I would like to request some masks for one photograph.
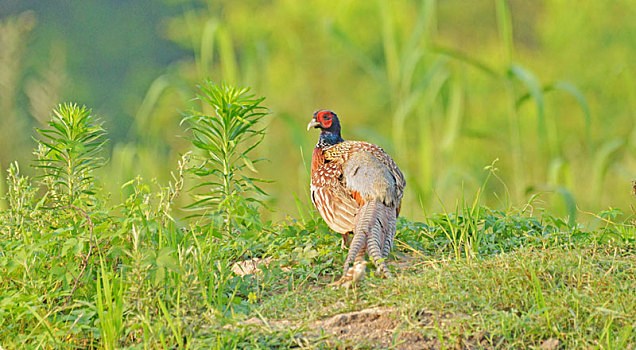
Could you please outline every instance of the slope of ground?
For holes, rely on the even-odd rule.
[[[296,340],[298,347],[397,349],[434,349],[523,348],[534,347],[544,349],[599,347],[603,348],[628,349],[636,346],[636,252],[633,247],[604,244],[570,247],[528,248],[479,260],[456,260],[408,259],[408,267],[397,263],[402,269],[392,281],[368,278],[353,290],[331,290],[326,283],[307,284],[276,296],[264,302],[252,318],[233,325]]]

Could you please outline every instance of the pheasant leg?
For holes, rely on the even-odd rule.
[[[330,287],[334,288],[342,287],[348,289],[352,286],[356,285],[364,278],[366,270],[366,265],[367,263],[364,258],[365,253],[362,249],[357,255],[355,259],[354,266],[349,268],[339,280],[329,284]]]
[[[346,234],[342,234],[341,248],[344,250],[349,246],[350,241],[350,237],[351,237],[350,233],[344,233]]]

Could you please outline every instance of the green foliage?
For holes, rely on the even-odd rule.
[[[268,2],[246,5],[241,1],[189,8],[167,23],[167,37],[194,52],[195,62],[179,62],[151,85],[134,122],[141,142],[115,146],[126,166],[101,171],[104,131],[83,106],[59,105],[41,136],[34,180],[21,173],[17,162],[9,167],[4,209],[0,210],[0,347],[57,348],[322,348],[366,346],[305,331],[312,321],[334,314],[374,306],[391,306],[397,309],[392,345],[399,346],[407,331],[415,338],[434,339],[443,344],[465,344],[469,336],[482,335],[487,346],[517,348],[540,347],[546,339],[557,338],[564,348],[631,348],[636,342],[632,312],[636,306],[633,259],[636,233],[633,222],[621,222],[624,212],[615,208],[587,217],[595,229],[576,225],[579,181],[590,173],[594,206],[605,196],[605,179],[634,143],[610,125],[594,125],[595,114],[608,118],[607,105],[587,104],[590,88],[599,80],[580,80],[576,62],[553,66],[550,57],[536,58],[514,24],[516,3],[500,0],[492,2],[501,41],[479,40],[479,49],[452,43],[443,14],[455,2],[382,0],[334,6],[332,2]],[[347,121],[349,137],[362,136],[392,150],[412,183],[403,208],[410,215],[426,207],[424,221],[399,220],[396,247],[389,259],[397,278],[383,281],[370,276],[351,292],[333,291],[325,285],[338,277],[346,253],[339,249],[339,239],[313,211],[305,215],[305,202],[295,200],[303,220],[263,221],[257,209],[265,194],[254,175],[258,156],[269,153],[278,156],[268,170],[278,178],[279,207],[285,207],[294,193],[303,193],[308,181],[286,181],[306,173],[293,149],[311,149],[300,121],[316,101],[329,101]],[[245,89],[205,82],[199,90],[200,108],[183,117],[195,152],[183,154],[172,177],[164,166],[186,147],[174,138],[175,106],[191,106],[190,82],[211,75],[257,87],[285,120],[285,130],[271,123],[276,137],[263,140],[265,107]],[[0,62],[10,94],[0,96],[12,122],[20,114],[32,114],[51,97],[37,98],[38,88],[30,89],[30,105],[13,108],[13,92],[22,91],[11,66],[15,56]],[[564,201],[567,218],[541,210],[541,191],[555,192]],[[104,184],[121,191],[122,201],[109,206],[95,172],[127,175]],[[577,19],[566,2],[547,2],[548,15],[565,11],[569,20]],[[412,315],[425,310],[454,317],[425,324]],[[195,202],[186,207],[178,202],[183,187],[192,179]],[[576,24],[574,35],[540,37],[560,49],[576,46],[553,42],[580,36]],[[506,160],[498,173],[492,164],[484,175],[481,165],[495,154]],[[168,182],[137,176],[151,165]],[[194,210],[200,221],[179,220],[179,209]],[[544,67],[564,68],[576,74],[552,76]],[[476,191],[473,200],[464,198],[462,180]],[[493,210],[481,203],[494,203],[505,190],[503,206]],[[585,133],[557,132],[573,125],[584,127]],[[491,177],[511,181],[511,194],[505,182],[490,183]],[[275,327],[276,319],[287,321],[284,331]],[[538,146],[527,142],[528,136],[542,140]],[[10,46],[21,48],[23,35]],[[372,125],[373,130],[356,128],[356,124]],[[254,319],[263,320],[263,326],[250,325]],[[459,197],[454,208],[444,204]],[[571,95],[565,101],[555,91]],[[194,178],[185,178],[189,168]]]
[[[165,348],[178,347],[262,348],[303,346],[324,349],[347,341],[309,334],[302,324],[330,314],[379,305],[398,305],[402,313],[424,308],[440,312],[474,316],[468,319],[451,320],[431,334],[426,326],[411,330],[452,344],[459,328],[472,334],[488,330],[494,342],[503,340],[513,346],[530,346],[556,334],[566,346],[599,343],[621,346],[633,343],[633,335],[623,314],[636,301],[625,281],[632,247],[636,242],[636,231],[632,225],[613,222],[620,213],[611,209],[599,215],[605,224],[597,231],[589,233],[547,214],[537,218],[524,210],[499,211],[480,206],[478,201],[454,213],[432,214],[425,223],[399,219],[396,249],[389,258],[399,277],[386,281],[369,276],[354,292],[355,297],[343,297],[343,291],[333,291],[325,285],[337,278],[346,253],[339,248],[340,238],[329,230],[323,221],[307,215],[302,222],[291,219],[278,223],[262,223],[247,210],[243,218],[259,224],[243,225],[232,238],[210,234],[211,224],[186,227],[172,217],[171,203],[180,192],[188,155],[184,155],[173,181],[166,186],[148,185],[139,177],[122,186],[132,193],[116,207],[91,211],[41,209],[33,183],[18,173],[17,165],[10,169],[8,201],[14,210],[0,211],[0,324],[0,338],[8,348],[23,346],[122,348],[131,347]],[[273,326],[254,326],[242,324],[247,318],[291,320],[294,326],[283,331]],[[257,268],[244,275],[236,273],[237,263]],[[564,300],[578,302],[575,316],[567,312]],[[578,257],[591,252],[592,260]],[[604,293],[599,297],[578,293]],[[582,328],[573,326],[572,316]],[[610,304],[605,300],[622,300]]]
[[[43,182],[47,185],[52,197],[61,204],[72,205],[79,201],[84,202],[94,195],[97,186],[94,174],[95,170],[103,165],[103,159],[99,156],[103,149],[105,131],[95,120],[90,111],[84,106],[80,107],[75,104],[60,104],[53,112],[52,119],[47,123],[49,127],[45,129],[36,129],[41,136],[36,154],[36,166],[43,171]]]
[[[38,209],[34,201],[37,189],[31,182],[29,178],[20,174],[19,164],[15,162],[9,166],[7,179],[8,189],[5,197],[9,207],[3,210],[4,215],[4,219],[1,225],[6,233],[12,236],[17,236],[27,228],[27,223],[30,222],[31,214]]]
[[[250,154],[262,141],[266,131],[258,124],[266,114],[266,109],[260,104],[265,98],[256,98],[248,94],[249,89],[240,89],[227,85],[217,85],[208,80],[200,88],[199,99],[208,113],[193,111],[182,120],[188,124],[192,134],[189,140],[199,152],[195,154],[202,163],[192,168],[192,172],[203,181],[193,188],[202,190],[194,194],[196,200],[187,209],[199,211],[199,217],[209,216],[213,213],[221,212],[225,221],[225,233],[231,234],[236,217],[249,208],[249,204],[241,201],[259,202],[249,194],[266,195],[256,184],[265,180],[246,175],[246,171],[257,172],[254,164],[262,159],[251,160]]]
[[[124,295],[122,279],[118,276],[114,275],[114,272],[108,270],[104,265],[103,261],[100,261],[100,272],[96,281],[96,288],[95,303],[99,320],[100,333],[102,340],[102,345],[104,349],[112,350],[119,347],[119,341],[123,332],[123,309]]]

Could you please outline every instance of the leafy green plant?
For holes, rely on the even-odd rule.
[[[0,228],[10,236],[17,236],[26,229],[34,211],[34,201],[37,190],[28,177],[21,175],[19,165],[16,161],[9,166],[7,178],[8,188],[6,196],[6,201],[9,206],[0,224]]]
[[[262,142],[264,135],[264,128],[260,128],[259,123],[267,113],[261,103],[265,98],[254,98],[246,88],[241,89],[226,85],[218,85],[208,80],[200,86],[198,98],[203,104],[204,109],[211,112],[192,111],[181,121],[189,124],[191,135],[189,139],[199,152],[194,155],[202,162],[191,171],[203,181],[193,187],[200,192],[193,193],[196,201],[187,207],[198,212],[199,217],[221,212],[224,220],[225,233],[232,232],[233,214],[238,202],[244,199],[248,202],[259,202],[249,194],[265,195],[265,192],[258,187],[257,183],[265,180],[246,175],[246,170],[257,172],[253,164],[263,159],[251,160],[250,153]]]
[[[119,339],[122,333],[123,316],[124,308],[124,294],[122,278],[108,269],[104,264],[103,259],[100,262],[100,272],[96,282],[96,289],[95,302],[100,323],[99,324],[102,340],[102,344],[105,349],[114,349],[119,347]]]
[[[105,142],[105,131],[91,114],[91,110],[72,103],[58,105],[54,110],[51,121],[47,122],[49,129],[36,129],[40,135],[39,146],[36,152],[36,167],[42,169],[44,181],[54,199],[64,205],[74,205],[78,200],[83,201],[95,194],[96,183],[93,171],[103,165],[104,161],[100,156]]]

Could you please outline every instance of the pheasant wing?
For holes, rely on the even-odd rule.
[[[323,218],[330,228],[339,233],[344,234],[353,231],[354,227],[355,216],[359,209],[359,205],[347,190],[341,181],[342,175],[342,169],[340,165],[334,162],[324,164],[316,169],[312,176],[311,187],[311,195],[312,201]]]

